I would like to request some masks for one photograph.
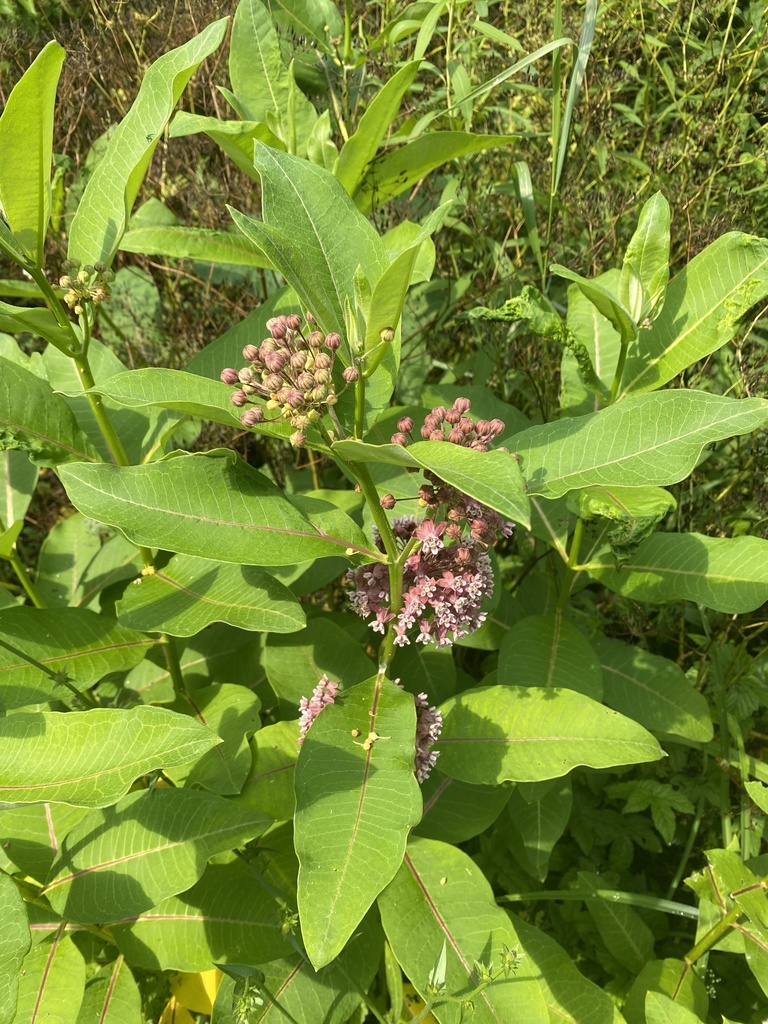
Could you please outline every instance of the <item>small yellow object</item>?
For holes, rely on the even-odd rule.
[[[187,1010],[210,1015],[218,987],[222,977],[222,972],[216,968],[205,972],[195,974],[179,972],[171,976],[170,985],[173,996],[179,1005]]]
[[[166,1005],[160,1018],[158,1024],[195,1024],[195,1020],[187,1009],[179,1005],[173,996]]]
[[[408,983],[403,983],[403,1013],[401,1020],[405,1021],[415,1019],[424,1008],[425,1004],[412,985]],[[423,1020],[423,1024],[438,1024],[437,1020],[431,1012]]]

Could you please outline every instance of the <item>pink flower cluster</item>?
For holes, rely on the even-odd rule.
[[[362,617],[375,616],[370,627],[383,634],[387,624],[394,619],[395,645],[402,646],[410,644],[407,632],[418,625],[417,642],[428,644],[434,642],[439,648],[451,646],[453,641],[473,632],[483,623],[486,614],[480,611],[484,598],[493,594],[493,577],[490,558],[478,542],[469,536],[463,537],[457,524],[438,523],[426,518],[418,525],[413,517],[407,516],[392,521],[395,536],[402,548],[413,537],[422,543],[405,562],[403,578],[403,604],[397,616],[389,610],[390,595],[387,567],[377,562],[347,571],[347,581],[355,587],[351,595],[352,609]],[[455,543],[445,544],[443,537]]]
[[[430,749],[438,740],[442,727],[442,713],[429,703],[426,693],[420,693],[415,699],[417,716],[415,774],[418,782],[422,783],[427,779],[439,756],[440,751],[434,751]]]
[[[340,683],[336,681],[329,680],[327,675],[323,674],[314,690],[310,699],[302,696],[299,703],[300,716],[299,723],[300,727],[298,741],[299,746],[301,746],[308,730],[317,716],[324,707],[335,702]]]

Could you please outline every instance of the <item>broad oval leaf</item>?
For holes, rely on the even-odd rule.
[[[155,788],[131,793],[112,807],[90,813],[68,833],[43,891],[54,910],[70,920],[86,923],[106,922],[143,913],[164,898],[185,891],[201,877],[210,856],[232,849],[260,834],[272,821],[257,811],[207,792],[188,789]]]
[[[230,426],[240,426],[238,414],[229,400],[233,389],[224,383],[184,371],[152,367],[120,372],[96,384],[91,391],[110,398],[118,403],[132,408],[156,406]]]
[[[119,251],[153,255],[159,255],[204,262],[271,269],[273,265],[241,232],[209,230],[197,227],[191,228],[173,225],[131,227],[122,237],[119,244]]]
[[[636,393],[654,390],[671,380],[687,367],[715,351],[731,339],[737,328],[739,319],[768,294],[768,240],[737,232],[729,232],[717,239],[689,262],[667,287],[663,310],[650,329],[641,330],[636,345],[630,348],[621,386],[624,393]]]
[[[330,554],[358,553],[378,558],[380,553],[370,550],[359,527],[339,512],[335,517],[344,524],[345,536],[331,536],[300,512],[267,477],[247,465],[230,451],[182,456],[149,465],[126,467],[81,464],[62,468],[60,476],[73,503],[86,515],[120,529],[133,543],[209,558],[249,565],[279,565]]]
[[[0,842],[7,856],[16,868],[42,885],[47,877],[52,863],[67,832],[87,813],[87,809],[60,804],[19,804],[0,808]]]
[[[523,478],[517,460],[507,452],[496,450],[482,452],[446,442],[420,441],[404,447],[395,444],[373,445],[354,440],[345,440],[334,443],[333,448],[345,461],[382,463],[424,469],[433,472],[441,479],[515,522],[530,528],[530,511]],[[524,437],[529,431],[517,436]]]
[[[90,562],[101,549],[101,539],[97,528],[80,514],[76,513],[55,524],[43,541],[40,552],[36,582],[36,588],[46,608],[65,608],[75,603],[74,596],[80,579]]]
[[[89,180],[70,228],[68,256],[84,263],[111,262],[125,228],[128,215],[175,104],[198,65],[221,44],[227,25],[227,19],[219,19],[183,45],[162,55],[145,74],[136,100],[113,134],[106,151]]]
[[[119,949],[134,964],[149,969],[197,972],[209,969],[216,962],[261,964],[292,954],[293,948],[282,931],[278,903],[256,883],[253,875],[240,861],[228,864],[212,864],[207,867],[199,881],[184,893],[167,897],[140,915],[111,923],[110,930]]]
[[[590,642],[578,629],[559,612],[548,615],[529,615],[514,623],[504,638],[499,653],[498,670],[500,683],[531,686],[567,688],[584,694],[599,702],[603,696],[603,682],[599,659]]]
[[[254,163],[262,184],[262,222],[231,209],[235,223],[267,256],[295,290],[304,308],[310,310],[325,331],[336,331],[345,338],[344,299],[354,295],[353,280],[359,266],[373,286],[386,268],[387,260],[383,244],[371,224],[357,210],[341,184],[325,169],[289,154],[278,152],[256,141]]]
[[[509,917],[495,902],[491,886],[472,859],[457,847],[427,839],[410,839],[403,864],[392,882],[379,897],[378,903],[386,936],[403,971],[425,999],[427,980],[444,945],[446,949],[445,987],[448,995],[458,998],[471,992],[474,1006],[473,1024],[497,1024],[501,1022],[524,1021],[528,1024],[549,1024],[549,1014],[533,969],[523,955],[515,973],[506,979],[500,976],[476,995],[475,962],[498,962],[504,946],[520,949],[520,943]],[[433,1014],[441,1024],[458,1024],[463,1019],[460,1000],[452,1003],[441,1002],[438,994]]]
[[[597,376],[608,393],[612,383],[620,353],[620,338],[610,321],[600,313],[576,285],[570,285],[568,291],[567,326],[579,342],[585,346]],[[569,349],[564,349],[561,362],[560,409],[566,415],[578,415],[598,411],[602,404],[599,396],[589,391],[582,379],[576,358]],[[617,291],[620,274],[619,269],[611,269],[593,280],[613,292]]]
[[[298,903],[303,937],[309,958],[317,970],[332,961],[341,951],[375,899],[400,867],[409,828],[418,822],[421,811],[421,797],[414,773],[415,723],[414,697],[385,680],[374,678],[347,691],[318,715],[304,741],[295,771],[296,802],[295,845],[299,860]]]
[[[593,560],[581,567],[610,589],[635,600],[656,603],[684,600],[690,600],[723,613],[740,614],[754,610],[768,600],[768,541],[757,537],[715,538],[693,533],[673,534],[657,533],[648,538],[618,570],[612,557],[604,556]]]
[[[597,637],[593,642],[599,656],[603,673],[605,702],[611,707],[638,722],[650,730],[682,736],[697,742],[705,743],[712,739],[713,729],[708,702],[686,677],[678,665],[668,659],[650,653],[637,646],[625,644],[603,637]]]
[[[602,768],[655,760],[664,755],[657,741],[641,726],[575,691],[529,687],[496,685],[477,689],[456,696],[442,705],[444,724],[438,744],[441,772],[471,783],[492,785],[505,780],[528,782],[560,777],[578,765]]]
[[[84,807],[104,807],[118,800],[138,777],[152,770],[184,763],[194,759],[219,742],[219,737],[198,722],[165,709],[149,706],[140,706],[129,710],[100,708],[82,712],[21,712],[0,720],[0,801],[15,803],[59,802]]]
[[[5,449],[25,449],[34,464],[53,466],[72,461],[99,461],[99,454],[79,426],[63,397],[54,393],[50,385],[35,374],[0,356],[0,446]]]
[[[8,95],[0,121],[0,151],[3,155],[0,171],[0,206],[17,242],[36,266],[43,266],[45,236],[50,216],[53,125],[56,89],[65,54],[64,49],[53,40],[46,45]]]
[[[104,966],[86,984],[77,1024],[143,1024],[145,1019],[142,1013],[141,1002],[141,992],[123,956],[120,956],[114,963]]]
[[[130,669],[139,663],[156,643],[153,639],[88,610],[75,608],[39,609],[26,606],[0,610],[0,635],[15,651],[0,646],[0,708],[9,709],[61,698],[67,691],[58,687],[49,673],[65,671],[76,690],[83,691],[111,672]],[[27,658],[32,659],[39,664],[30,663]]]
[[[17,974],[31,943],[31,938],[26,909],[17,885],[6,872],[0,872],[0,918],[4,924],[0,932],[0,1024],[11,1024],[15,1015],[19,979]]]
[[[631,396],[598,412],[532,427],[516,435],[514,445],[516,454],[522,459],[522,472],[530,492],[549,498],[559,497],[571,489],[599,485],[641,486],[651,484],[665,485],[681,481],[691,472],[707,444],[758,429],[768,420],[768,401],[759,398],[736,400],[703,392],[670,390],[652,394]]]
[[[527,873],[541,882],[546,878],[552,851],[568,825],[573,804],[572,782],[568,776],[558,779],[539,783],[517,784],[506,807],[507,827],[503,830],[506,843],[516,860]]]
[[[190,555],[174,555],[166,567],[151,575],[139,578],[127,589],[117,607],[118,619],[123,625],[150,632],[163,631],[175,636],[193,636],[212,622],[224,622],[247,630],[277,633],[294,633],[306,624],[305,614],[290,590],[264,571],[252,566],[218,562]]]
[[[19,977],[18,1001],[15,1010],[16,1015],[10,1018],[15,1024],[49,1021],[53,1024],[77,1024],[85,986],[86,972],[84,959],[71,937],[63,934],[63,923],[53,936],[44,938],[33,946],[24,958]]]
[[[255,734],[250,743],[252,761],[250,770],[238,800],[269,814],[275,821],[291,821],[295,810],[294,770],[298,756],[298,722],[294,720],[277,722],[261,729]]]
[[[422,786],[424,805],[422,819],[415,829],[413,834],[450,843],[464,842],[489,828],[499,816],[510,798],[512,786],[481,786],[473,785],[445,776],[435,768]]]

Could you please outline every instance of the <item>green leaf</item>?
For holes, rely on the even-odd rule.
[[[369,462],[421,468],[431,471],[441,479],[512,520],[525,526],[530,527],[530,511],[518,461],[508,453],[497,450],[482,452],[445,442],[419,441],[404,447],[395,444],[373,445],[354,440],[346,440],[334,443],[333,450],[348,462]]]
[[[19,981],[18,971],[30,947],[31,937],[25,906],[15,882],[5,872],[0,872],[0,917],[4,923],[0,933],[0,1024],[11,1024],[14,1018]]]
[[[705,743],[712,739],[713,729],[707,700],[690,682],[678,665],[667,659],[650,653],[637,646],[624,644],[604,637],[597,637],[592,641],[599,656],[603,673],[605,702],[611,707],[652,731],[682,736],[695,742]]]
[[[119,404],[133,408],[150,407],[156,406],[230,426],[239,426],[239,415],[229,400],[233,389],[220,381],[211,380],[193,373],[165,368],[152,367],[120,372],[96,384],[90,391],[110,398]]]
[[[419,59],[407,63],[391,76],[375,95],[357,124],[355,132],[345,141],[333,170],[335,175],[350,195],[354,195],[361,183],[367,169],[397,114],[403,97],[410,87],[421,64]]]
[[[238,802],[243,802],[268,814],[276,821],[288,821],[292,819],[295,811],[294,770],[298,755],[298,724],[295,720],[278,722],[260,729],[251,740],[252,763]]]
[[[342,949],[381,890],[389,883],[401,864],[408,830],[419,821],[422,802],[414,773],[415,704],[412,696],[385,680],[380,685],[375,678],[343,692],[337,704],[323,708],[306,736],[295,771],[296,803],[295,844],[299,862],[298,903],[303,937],[309,958],[316,970],[329,963]]]
[[[559,264],[551,264],[549,270],[553,273],[567,280],[573,281],[602,316],[606,317],[619,335],[624,345],[628,344],[637,336],[637,326],[630,312],[619,299],[604,287]]]
[[[282,59],[279,39],[268,8],[259,0],[240,0],[233,20],[230,50],[229,69],[232,86],[239,102],[244,105],[253,121],[269,122],[271,114],[276,119],[277,133],[289,151],[302,157],[306,155],[307,140],[318,116],[310,101],[294,86],[292,70],[286,66]]]
[[[373,286],[388,265],[383,245],[371,224],[360,214],[339,182],[325,169],[294,156],[277,152],[256,141],[254,149],[254,163],[262,185],[262,222],[230,209],[237,227],[264,252],[296,292],[304,309],[311,311],[324,331],[335,331],[345,338],[344,299],[354,294],[353,279],[359,266]]]
[[[260,963],[259,971],[264,977],[264,987],[276,1000],[279,1010],[265,997],[264,1007],[249,1016],[249,1021],[256,1024],[270,1019],[323,1024],[343,1024],[360,1019],[361,993],[369,989],[381,961],[383,940],[380,926],[375,915],[369,913],[336,961],[316,972],[307,959],[297,954],[278,960]],[[212,1018],[217,1024],[242,1024],[242,1016],[233,1011],[236,980],[225,975],[218,990]],[[237,969],[233,962],[231,970]]]
[[[645,1014],[646,996],[647,992],[660,992],[672,998],[680,1005],[690,1010],[704,1022],[707,1018],[709,1000],[704,983],[684,961],[671,958],[661,960],[654,960],[644,966],[630,988],[623,1010],[627,1024],[648,1024]]]
[[[586,900],[587,909],[609,953],[624,967],[633,974],[637,974],[653,956],[654,940],[653,933],[632,907],[624,904],[608,900]],[[577,875],[580,886],[587,888],[600,888],[605,881],[598,875],[580,870]]]
[[[549,1010],[551,1020],[566,1024],[624,1024],[624,1020],[609,994],[582,975],[574,964],[573,959],[552,937],[513,914],[512,920],[526,955],[526,959],[537,978]]]
[[[314,40],[323,52],[335,56],[337,49],[329,42],[329,38],[341,36],[344,30],[343,17],[333,0],[270,0],[270,10],[273,18],[278,27],[292,33]]]
[[[500,786],[476,786],[445,776],[434,768],[422,786],[424,805],[422,819],[413,834],[453,844],[464,842],[485,831],[498,818],[510,797],[512,787]]]
[[[457,997],[465,996],[476,987],[475,962],[498,962],[504,946],[520,950],[519,940],[508,915],[496,905],[491,887],[473,860],[456,847],[426,839],[410,839],[403,866],[379,898],[378,903],[386,936],[400,965],[424,1000],[427,996],[425,989],[428,976],[445,942],[446,948],[446,994]],[[549,1014],[532,967],[524,955],[515,973],[508,978],[499,978],[472,997],[474,1005],[473,1024],[497,1024],[501,1021],[524,1021],[528,1024],[549,1024]],[[439,995],[434,1013],[441,1024],[458,1024],[463,1019],[460,1003],[441,1002]]]
[[[174,555],[166,567],[149,576],[141,577],[127,590],[116,608],[119,621],[125,626],[150,632],[167,632],[174,636],[192,636],[212,622],[224,622],[247,630],[281,633],[291,633],[302,628],[306,620],[303,611],[290,591],[266,572],[251,566],[222,563],[189,555]]]
[[[141,993],[122,955],[114,963],[103,966],[87,983],[76,1024],[143,1024],[144,1019],[141,1006]]]
[[[654,738],[637,724],[575,691],[529,687],[496,685],[472,690],[451,699],[441,706],[444,722],[438,746],[440,753],[440,768],[443,773],[472,783],[492,785],[504,780],[530,782],[560,777],[578,765],[602,768],[655,760],[664,754]]]
[[[644,542],[632,557],[617,570],[611,557],[598,557],[581,567],[611,590],[636,600],[654,603],[689,600],[728,614],[739,614],[756,609],[768,599],[768,541],[756,537],[716,538],[693,533],[671,534],[657,533]]]
[[[218,743],[219,739],[210,729],[168,710],[147,705],[128,710],[100,708],[84,712],[50,712],[18,713],[0,720],[0,801],[15,803],[59,802],[85,807],[105,807],[119,799],[136,779],[153,769],[170,767],[190,761]]]
[[[88,610],[71,608],[39,609],[25,606],[0,610],[0,635],[15,651],[0,646],[0,707],[8,709],[62,698],[68,691],[55,688],[54,680],[40,665],[54,672],[64,672],[78,691],[82,692],[110,673],[131,668],[141,661],[157,641]],[[34,659],[39,665],[31,664],[26,658]]]
[[[51,311],[46,308],[15,306],[0,301],[0,331],[7,331],[12,333],[29,332],[46,340],[63,351],[68,353],[72,351],[74,343],[73,337],[69,330],[59,324]]]
[[[646,319],[653,320],[663,304],[666,287],[669,279],[670,223],[669,205],[662,193],[657,191],[643,206],[636,230],[624,256],[618,295],[621,302],[636,323],[641,325]]]
[[[594,486],[622,486],[667,485],[684,479],[694,468],[707,444],[760,428],[768,419],[768,401],[759,398],[736,400],[706,393],[684,390],[670,390],[653,394],[631,396],[598,412],[532,427],[515,436],[514,451],[522,460],[522,472],[530,492],[554,499],[575,488]]]
[[[456,689],[456,666],[451,649],[438,649],[420,644],[410,644],[397,649],[391,668],[392,678],[401,678],[405,689],[413,693],[427,692],[430,703],[440,703],[453,695]]]
[[[63,935],[63,925],[53,937],[44,938],[33,946],[24,958],[19,975],[18,998],[15,1015],[10,1018],[13,1024],[24,1024],[42,1022],[46,1024],[77,1024],[80,1007],[85,987],[86,973],[85,963],[81,954],[71,937]]]
[[[66,834],[88,811],[83,808],[77,808],[61,804],[41,803],[11,806],[0,810],[0,841],[5,852],[16,868],[42,885],[48,875],[51,865]]]
[[[601,700],[603,691],[602,678],[599,659],[590,642],[578,629],[559,612],[549,615],[527,616],[512,625],[501,645],[498,665],[499,681],[503,683],[515,683],[526,686],[566,688],[580,692],[597,701]]]
[[[5,449],[22,449],[29,453],[30,460],[36,464],[53,466],[72,461],[99,461],[98,453],[78,425],[66,402],[60,395],[54,394],[50,385],[35,374],[0,356],[0,446]]]
[[[645,1008],[645,1019],[648,1024],[700,1024],[701,1018],[692,1011],[660,992],[648,991],[646,995]]]
[[[115,131],[102,158],[89,179],[70,228],[68,258],[92,264],[100,260],[110,264],[125,230],[129,214],[155,150],[178,99],[198,65],[220,45],[226,30],[227,18],[213,23],[185,44],[162,55],[145,73],[137,98]]]
[[[260,728],[260,699],[246,687],[229,684],[214,684],[210,686],[187,690],[174,704],[173,710],[189,715],[221,736],[222,742],[191,764],[169,769],[166,773],[177,785],[199,786],[223,796],[240,793],[251,767],[252,759],[248,738]]]
[[[227,121],[186,112],[181,110],[173,120],[170,129],[170,137],[180,137],[200,133],[206,134],[234,161],[238,168],[252,180],[259,180],[253,164],[254,141],[258,141],[281,151],[285,150],[285,144],[271,129],[267,124],[253,120]]]
[[[385,154],[371,163],[354,196],[357,207],[366,215],[407,190],[436,168],[455,159],[492,148],[509,146],[518,139],[513,135],[483,135],[454,131],[438,131],[427,133]]]
[[[37,483],[38,469],[33,465],[25,452],[16,450],[2,450],[0,454],[0,522],[6,529],[18,520],[23,520],[28,509]]]
[[[77,513],[57,523],[46,536],[40,550],[36,587],[44,603],[48,608],[65,607],[72,603],[80,579],[90,561],[101,548],[101,539],[93,524]]]
[[[607,394],[612,383],[620,353],[620,338],[610,321],[600,313],[575,284],[568,287],[568,304],[566,324],[579,343],[583,344],[592,365]],[[563,413],[569,415],[578,415],[598,411],[601,406],[600,398],[585,385],[574,353],[565,348],[561,363],[560,405]],[[613,294],[618,290],[620,271],[612,269],[595,278],[594,282]]]
[[[201,261],[211,263],[272,269],[272,265],[256,247],[240,233],[176,226],[130,227],[122,237],[118,247],[120,251]]]
[[[534,783],[516,786],[507,805],[508,823],[504,830],[506,842],[518,863],[531,876],[541,882],[546,878],[553,849],[568,825],[572,807],[572,786],[570,778],[555,780],[554,786],[549,783]]]
[[[305,629],[289,637],[269,636],[264,649],[263,663],[269,682],[277,697],[287,705],[285,712],[296,714],[301,696],[309,697],[324,672],[330,679],[341,682],[344,690],[369,678],[374,670],[374,665],[358,643],[344,629],[323,617],[310,620]]]
[[[271,822],[265,815],[207,792],[184,789],[157,788],[130,793],[112,807],[92,811],[68,833],[43,891],[56,912],[75,922],[92,923],[111,921],[145,912],[164,898],[185,891],[202,877],[208,858],[243,844],[261,833]]]
[[[64,49],[53,40],[46,45],[8,95],[0,121],[0,151],[3,155],[0,171],[0,204],[6,220],[18,243],[37,268],[43,266],[45,239],[51,208],[51,180],[53,124],[57,84],[65,55]]]
[[[86,515],[119,529],[134,543],[202,557],[250,565],[277,565],[331,554],[358,553],[378,558],[355,523],[340,513],[333,514],[333,524],[342,524],[345,536],[332,536],[297,509],[266,476],[247,465],[232,452],[220,450],[214,453],[182,455],[149,465],[126,467],[81,464],[61,468],[60,475],[71,501]]]
[[[120,534],[116,534],[105,542],[86,567],[79,580],[73,599],[75,605],[100,611],[100,593],[114,583],[124,580],[137,578],[143,567],[140,555],[136,547]]]
[[[167,897],[145,913],[109,926],[116,944],[132,964],[149,969],[198,972],[210,969],[214,962],[263,964],[292,952],[292,947],[281,931],[278,904],[256,881],[245,865],[238,861],[227,864],[212,864],[207,867],[199,881],[184,893]]]
[[[641,330],[636,345],[630,349],[623,377],[623,393],[634,393],[655,390],[671,380],[693,363],[716,351],[733,337],[740,319],[749,309],[768,295],[768,240],[736,232],[729,232],[717,239],[689,262],[667,287],[664,308],[651,329]]]

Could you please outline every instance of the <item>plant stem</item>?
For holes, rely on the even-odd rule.
[[[557,606],[558,611],[564,611],[568,601],[579,558],[579,550],[582,542],[584,531],[584,520],[578,516],[572,539]]]
[[[34,606],[40,609],[45,608],[46,604],[40,595],[35,585],[30,578],[14,546],[8,557],[8,559],[25,592]]]
[[[620,345],[620,351],[615,373],[612,383],[607,404],[610,405],[615,401],[622,379],[628,350],[628,342],[621,338]]]
[[[361,373],[355,386],[355,411],[354,434],[355,438],[362,440],[364,431],[365,415],[365,376]]]
[[[175,695],[180,696],[186,694],[186,687],[175,642],[175,637],[163,632],[162,637],[166,662],[173,684]]]

